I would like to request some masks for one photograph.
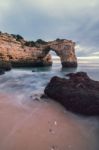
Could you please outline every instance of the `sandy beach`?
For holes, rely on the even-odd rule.
[[[15,95],[10,95],[0,94],[0,150],[70,150],[68,149],[75,150],[98,150],[97,147],[95,135],[95,127],[92,127],[92,123],[83,120],[79,120],[78,117],[66,111],[63,107],[56,103],[52,101],[49,102],[45,101],[34,101],[30,100],[28,104],[27,103],[19,104],[16,100],[16,104],[15,101]],[[86,131],[88,132],[86,137]]]

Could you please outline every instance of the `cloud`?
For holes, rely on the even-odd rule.
[[[26,38],[27,39],[35,40],[39,38],[43,38],[45,40],[52,40],[59,37],[60,38],[64,38],[71,39],[77,42],[80,46],[80,52],[78,48],[77,52],[77,55],[84,55],[89,53],[96,52],[99,45],[99,16],[98,18],[99,11],[98,6],[99,8],[99,4],[98,0],[68,0],[70,1],[62,0],[11,0],[1,0],[0,3],[0,28],[2,31],[11,33],[20,34]]]

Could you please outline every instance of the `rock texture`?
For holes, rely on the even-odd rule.
[[[0,75],[3,75],[5,73],[4,70],[0,69]]]
[[[5,61],[1,61],[0,59],[0,70],[3,71],[10,71],[11,69],[12,68],[11,63]]]
[[[45,94],[56,101],[57,101],[66,107],[66,109],[72,112],[73,112],[84,115],[93,116],[99,116],[99,81],[95,81],[89,78],[86,73],[82,72],[77,72],[79,73],[72,73],[68,74],[69,79],[57,77],[53,77],[45,89]]]
[[[77,59],[75,53],[75,43],[69,40],[62,40],[58,39],[54,41],[48,42],[47,42],[40,40],[40,39],[35,42],[31,41],[26,41],[19,35],[15,35],[11,34],[3,33],[0,32],[0,61],[7,62],[11,63],[12,67],[26,67],[43,66],[48,66],[52,65],[52,61],[51,56],[49,53],[50,49],[51,50],[55,51],[58,56],[60,57],[61,61],[63,67],[77,67]]]

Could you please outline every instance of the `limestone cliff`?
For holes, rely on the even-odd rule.
[[[58,56],[60,57],[61,61],[63,67],[76,67],[77,65],[77,59],[75,53],[75,43],[69,40],[65,40],[65,39],[62,40],[58,39],[54,41],[47,42],[40,40],[35,41],[37,42],[30,41],[26,41],[19,35],[15,35],[11,34],[3,33],[0,32],[0,62],[7,62],[11,64],[13,68],[14,67],[25,67],[42,66],[47,66],[52,65],[52,61],[51,56],[49,53],[50,49],[51,50],[55,51]]]

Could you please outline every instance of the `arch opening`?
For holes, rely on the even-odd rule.
[[[61,59],[60,58],[55,51],[51,49],[49,52],[50,56],[51,54],[52,62],[52,66],[57,66],[55,65],[61,66]]]

